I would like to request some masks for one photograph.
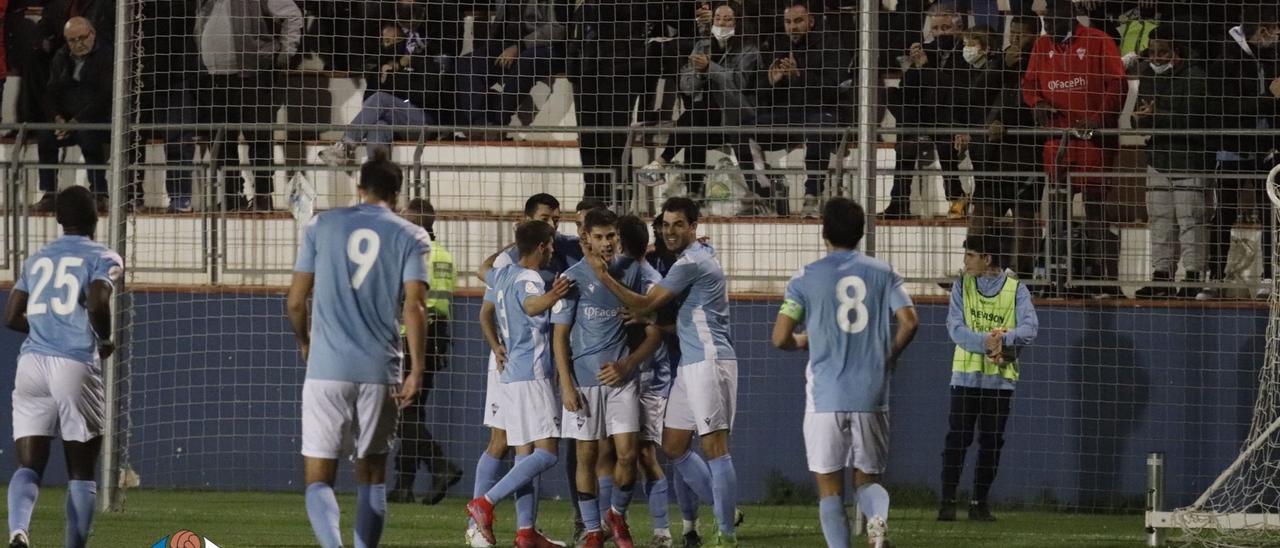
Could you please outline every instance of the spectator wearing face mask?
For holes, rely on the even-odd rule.
[[[1231,28],[1225,38],[1223,57],[1211,69],[1209,95],[1215,99],[1215,116],[1228,129],[1237,130],[1274,129],[1280,126],[1280,47],[1280,15],[1273,5],[1246,10],[1243,24]],[[1265,195],[1263,182],[1271,166],[1275,165],[1277,144],[1274,135],[1256,134],[1222,135],[1216,156],[1217,173],[1234,175],[1238,178],[1215,179],[1216,201],[1210,224],[1209,272],[1212,280],[1224,280],[1232,228],[1242,212],[1244,195],[1252,195],[1265,228],[1271,225],[1272,209]],[[1272,244],[1270,230],[1262,230],[1263,279],[1272,278]],[[1205,289],[1196,298],[1207,299],[1221,296],[1217,289]]]
[[[696,127],[703,128],[741,126],[744,118],[753,115],[755,107],[755,76],[760,69],[761,61],[758,47],[736,35],[737,15],[735,7],[729,3],[715,7],[713,23],[709,30],[710,35],[698,40],[680,73],[679,87],[685,98],[685,110],[677,121],[677,128]],[[688,192],[691,196],[702,197],[704,193],[704,173],[697,171],[705,166],[707,149],[710,145],[726,143],[726,137],[722,135],[677,132],[673,136],[673,143],[646,169],[659,170],[674,158],[675,154],[682,148],[687,150],[687,163],[695,170],[689,174]]]
[[[1134,123],[1140,127],[1179,131],[1175,134],[1156,134],[1151,137],[1148,155],[1148,173],[1146,194],[1151,246],[1152,280],[1158,282],[1172,282],[1180,261],[1190,285],[1181,290],[1166,286],[1148,286],[1137,291],[1138,298],[1192,297],[1199,291],[1206,262],[1205,178],[1176,176],[1209,170],[1212,161],[1209,143],[1203,131],[1208,125],[1208,81],[1206,72],[1199,64],[1187,59],[1185,42],[1175,37],[1172,26],[1162,25],[1150,34],[1146,56],[1147,62],[1140,72],[1140,99],[1133,113]]]
[[[964,30],[963,19],[952,5],[940,3],[932,6],[927,14],[932,42],[912,44],[908,52],[910,66],[906,68],[898,88],[890,90],[888,104],[899,128],[929,128],[946,126],[951,117],[952,95],[956,88],[957,73],[967,67],[963,58],[961,34]],[[956,172],[959,159],[950,136],[912,135],[908,133],[899,135],[894,180],[890,203],[883,215],[887,218],[910,218],[910,195],[913,176],[900,173],[929,166],[936,156],[943,172]],[[962,218],[968,205],[958,175],[944,175],[946,199],[950,202],[948,217]]]

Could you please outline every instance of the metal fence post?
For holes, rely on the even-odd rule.
[[[1146,464],[1147,482],[1146,513],[1163,511],[1164,507],[1164,452],[1152,452],[1147,455]],[[1163,546],[1163,529],[1148,526],[1147,546],[1152,547]]]
[[[878,130],[879,122],[876,118],[877,108],[877,91],[879,87],[877,67],[878,38],[877,34],[878,10],[879,2],[875,0],[859,0],[859,15],[858,106],[858,163],[857,176],[865,183],[865,198],[863,202],[867,216],[864,249],[868,254],[875,255],[876,246],[875,215],[877,211],[876,202],[876,173]]]

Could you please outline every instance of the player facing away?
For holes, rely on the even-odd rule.
[[[55,208],[56,220],[65,233],[25,260],[6,307],[5,322],[10,329],[27,334],[18,356],[12,402],[12,421],[18,464],[8,486],[9,547],[27,548],[30,543],[28,533],[44,470],[49,459],[52,439],[61,434],[68,474],[64,546],[77,548],[85,546],[90,534],[96,502],[95,469],[101,443],[105,401],[100,361],[113,353],[110,301],[116,284],[124,272],[120,256],[93,238],[98,221],[95,200],[89,189],[75,185],[58,193]]]
[[[399,409],[409,406],[418,394],[425,362],[427,275],[425,259],[431,250],[427,231],[392,212],[403,181],[399,167],[378,157],[362,166],[358,188],[360,205],[336,209],[314,217],[306,227],[287,299],[288,315],[307,367],[302,394],[302,454],[304,458],[305,508],[320,547],[342,547],[338,504],[333,491],[339,458],[354,456],[357,502],[354,545],[358,548],[377,547],[386,519],[386,460],[394,437]],[[403,320],[412,368],[401,380],[400,315]],[[308,314],[307,297],[313,297],[312,312]]]
[[[534,484],[541,474],[556,464],[560,429],[560,413],[556,397],[549,341],[551,308],[573,287],[567,278],[557,278],[548,290],[538,270],[547,268],[553,257],[555,228],[541,221],[526,221],[516,228],[516,244],[521,258],[515,263],[488,271],[485,300],[495,303],[497,324],[508,353],[506,363],[498,365],[502,383],[501,390],[506,401],[499,411],[509,445],[516,448],[515,466],[485,493],[466,504],[466,510],[480,535],[490,544],[496,543],[493,528],[495,503],[512,494],[516,495],[517,534],[514,543],[518,548],[556,546],[535,529],[536,507]]]
[[[674,332],[675,320],[674,309],[669,305],[656,315],[655,321],[645,330],[656,329],[659,342],[651,358],[641,363],[638,381],[640,412],[638,464],[645,477],[645,487],[653,530],[652,548],[669,548],[672,544],[668,514],[669,501],[668,482],[658,458],[663,422],[672,381],[672,357],[666,342],[668,331]],[[632,261],[638,265],[641,282],[639,293],[644,294],[654,285],[660,282],[662,277],[645,259],[649,240],[649,229],[639,217],[628,215],[619,218],[617,222],[621,255],[619,266],[629,268]],[[676,486],[686,491],[688,487],[681,480]]]
[[[491,348],[488,364],[483,424],[490,429],[490,441],[477,462],[473,487],[473,497],[479,497],[492,488],[501,475],[502,462],[509,451],[501,410],[506,402],[500,379],[499,365],[507,362],[507,348],[499,336],[495,303],[486,301],[481,305],[480,324],[482,335]],[[581,259],[582,253],[578,237],[563,235],[556,232],[554,236],[553,255],[549,263],[538,271],[547,290],[564,270]],[[537,221],[546,223],[554,229],[559,226],[561,214],[559,201],[551,194],[537,193],[525,200],[524,221]],[[518,246],[510,246],[493,254],[483,262],[476,276],[487,283],[486,275],[490,270],[519,262]],[[471,548],[482,548],[493,546],[477,530],[474,523],[469,520],[464,540]]]
[[[622,303],[604,287],[590,266],[580,261],[563,274],[576,287],[553,308],[555,358],[563,406],[562,435],[574,441],[577,454],[576,486],[579,506],[586,532],[582,547],[601,548],[604,541],[602,523],[611,531],[614,543],[620,548],[633,546],[626,515],[635,487],[640,411],[637,372],[641,364],[650,358],[661,340],[657,329],[640,328],[648,334],[635,352],[628,352],[628,333]],[[634,290],[642,289],[641,262],[615,257],[618,244],[617,215],[603,207],[585,213],[582,229],[589,253],[614,265],[607,275],[619,278]],[[602,500],[606,495],[598,484],[597,461],[601,445],[611,443],[614,449],[611,468],[600,472],[608,474],[613,485],[607,501]]]
[[[808,350],[810,359],[806,369],[806,405],[803,428],[808,464],[818,485],[821,524],[828,547],[848,548],[851,536],[843,504],[844,470],[853,467],[853,481],[861,510],[868,516],[868,542],[875,548],[886,544],[889,494],[878,482],[887,464],[889,445],[888,401],[889,381],[897,360],[914,337],[918,324],[917,314],[900,277],[888,263],[865,255],[856,249],[864,234],[865,214],[860,205],[846,198],[834,198],[824,207],[822,232],[829,255],[802,268],[790,281],[772,333],[772,343],[781,350]],[[795,334],[796,327],[803,324],[805,334]],[[897,329],[891,333],[891,319],[897,319]]]
[[[736,546],[735,525],[737,479],[729,449],[729,435],[733,424],[737,393],[737,363],[729,332],[727,287],[724,274],[713,249],[697,240],[698,205],[688,198],[674,197],[663,203],[666,244],[678,257],[665,278],[646,293],[636,293],[606,274],[607,264],[598,257],[584,257],[607,287],[628,307],[639,313],[654,312],[670,302],[678,302],[677,325],[681,355],[664,418],[663,447],[674,466],[701,501],[712,503],[719,528],[711,546]],[[700,435],[705,460],[691,449],[694,432]]]

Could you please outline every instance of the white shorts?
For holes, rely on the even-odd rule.
[[[585,405],[576,412],[571,412],[562,407],[562,434],[563,438],[587,441],[598,441],[617,434],[632,433],[640,431],[640,415],[638,385],[637,380],[633,379],[621,387],[602,385],[582,387],[577,388]]]
[[[640,396],[640,440],[661,443],[664,418],[667,406],[667,398],[663,396],[661,392],[651,390],[641,389]]]
[[[666,428],[695,431],[702,436],[716,431],[732,429],[736,409],[737,377],[737,360],[716,360],[712,362],[705,361],[679,367],[673,383],[666,410],[664,422]]]
[[[885,471],[889,449],[889,421],[887,412],[816,412],[806,411],[803,422],[803,429],[809,470],[815,473],[826,474],[852,467],[866,474],[880,474]]]
[[[560,409],[555,382],[549,378],[544,380],[522,381],[502,384],[502,391],[507,399],[506,405],[500,410],[501,421],[506,427],[508,446],[518,447],[540,440],[560,437]]]
[[[302,400],[302,455],[313,458],[334,459],[351,456],[362,458],[372,455],[381,455],[389,452],[394,438],[399,411],[393,396],[398,392],[398,385],[358,383],[328,380],[309,379],[304,381]]]
[[[13,439],[35,436],[61,437],[65,441],[86,442],[102,434],[105,404],[101,367],[100,362],[86,363],[65,358],[33,353],[24,353],[18,356],[12,400]]]
[[[502,421],[502,410],[508,401],[503,384],[500,379],[500,374],[493,364],[493,358],[491,353],[490,358],[490,366],[487,375],[483,425],[487,427],[505,430],[505,426]]]

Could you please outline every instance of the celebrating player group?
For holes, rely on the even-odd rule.
[[[738,365],[731,335],[726,277],[712,243],[698,237],[699,206],[689,198],[668,198],[651,230],[643,221],[588,202],[578,208],[578,235],[559,235],[560,203],[548,194],[529,197],[513,246],[491,256],[479,273],[486,285],[479,326],[491,350],[483,424],[490,429],[490,444],[477,460],[473,500],[466,504],[468,546],[496,546],[495,515],[514,497],[517,547],[563,546],[537,529],[538,477],[555,467],[564,453],[573,487],[579,546],[634,546],[627,513],[638,491],[645,493],[653,525],[650,546],[672,546],[667,510],[669,484],[682,511],[684,546],[703,546],[697,523],[698,503],[712,507],[716,523],[707,546],[737,546],[737,478],[730,449],[737,401]],[[301,397],[306,511],[319,546],[343,546],[334,485],[340,458],[354,458],[357,489],[354,540],[359,548],[378,546],[387,515],[386,465],[400,410],[415,400],[426,361],[429,234],[394,212],[403,179],[399,167],[380,156],[361,167],[358,205],[321,213],[306,224],[287,300],[288,315],[308,369]],[[877,482],[888,461],[888,378],[916,331],[917,316],[900,277],[886,263],[857,252],[866,218],[862,208],[851,200],[835,197],[823,210],[822,234],[831,253],[802,269],[789,282],[771,339],[779,349],[809,351],[803,430],[809,466],[818,481],[822,530],[830,546],[849,547],[851,536],[842,500],[845,470],[851,470],[872,546],[886,542],[889,495]],[[20,466],[9,484],[10,547],[24,547],[52,437],[61,434],[69,459],[66,546],[85,546],[93,517],[95,461],[102,433],[103,391],[99,360],[112,352],[109,298],[124,266],[118,256],[92,240],[97,221],[91,195],[79,186],[59,194],[57,219],[66,234],[29,258],[8,302],[7,326],[30,334],[19,358],[12,416]],[[670,462],[674,478],[664,478],[658,452]],[[402,327],[410,366],[403,370]],[[503,473],[505,456],[513,450],[515,463]]]

